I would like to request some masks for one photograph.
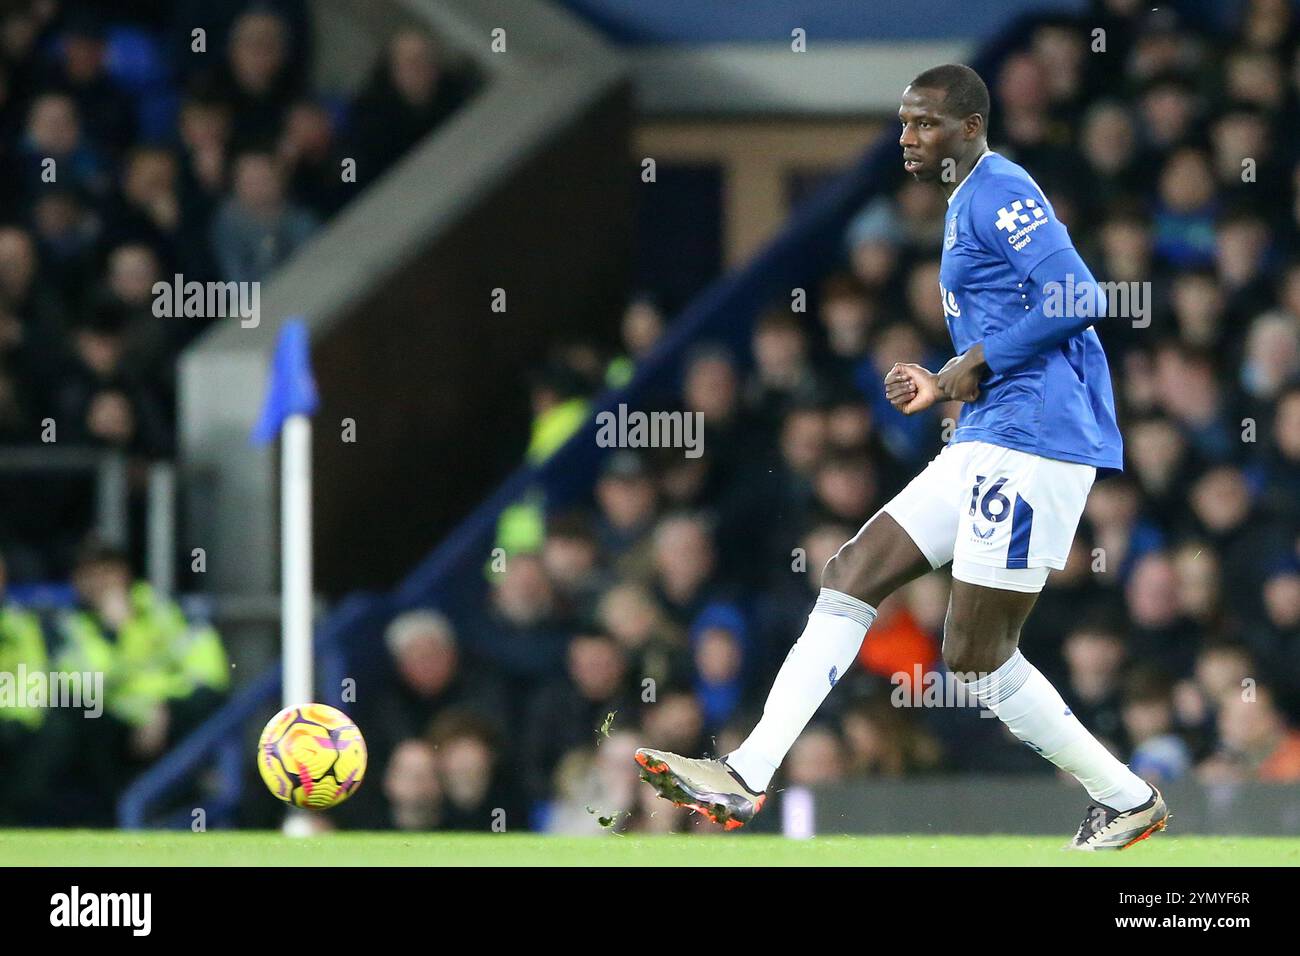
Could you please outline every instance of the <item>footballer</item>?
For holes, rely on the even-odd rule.
[[[1106,314],[1106,299],[1038,185],[1023,168],[987,148],[990,95],[978,73],[963,64],[925,70],[904,90],[899,112],[903,169],[918,180],[937,184],[947,198],[940,280],[942,305],[956,354],[937,374],[915,364],[895,364],[883,381],[888,400],[908,416],[950,399],[964,403],[957,429],[941,453],[829,560],[814,608],[773,683],[760,721],[738,749],[719,759],[693,759],[647,748],[636,751],[643,776],[662,796],[730,828],[743,826],[762,808],[773,773],[838,679],[852,664],[883,600],[905,583],[951,562],[952,587],[942,646],[944,664],[1019,740],[1078,780],[1092,800],[1070,846],[1082,850],[1124,849],[1164,828],[1170,813],[1160,792],[1119,761],[1084,727],[1049,681],[1018,649],[1019,634],[1051,570],[1063,567],[1094,479],[1122,470],[1122,449],[1107,361],[1092,321]],[[1069,307],[1059,308],[1062,287],[1072,289]]]

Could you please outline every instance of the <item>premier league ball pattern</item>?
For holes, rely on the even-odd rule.
[[[258,767],[264,783],[277,798],[296,807],[324,810],[342,803],[360,786],[366,770],[367,752],[363,736],[349,717],[337,709],[324,704],[312,703],[283,709],[267,724],[260,738],[258,750]]]

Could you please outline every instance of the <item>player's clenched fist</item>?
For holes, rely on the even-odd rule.
[[[908,363],[896,363],[885,377],[885,389],[886,397],[896,409],[908,416],[929,408],[944,397],[937,384],[937,376],[920,365]]]
[[[980,383],[989,370],[984,360],[984,351],[982,342],[977,344],[965,352],[948,361],[936,376],[937,386],[945,398],[966,403],[976,402],[980,393]]]

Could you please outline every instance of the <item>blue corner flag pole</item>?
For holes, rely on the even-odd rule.
[[[270,371],[270,380],[263,411],[252,436],[254,443],[267,444],[279,437],[281,442],[282,707],[292,707],[313,702],[312,595],[313,591],[311,504],[312,489],[310,416],[320,405],[310,366],[308,327],[297,318],[288,320],[281,329]],[[304,811],[290,811],[283,828],[288,835],[307,835],[312,829]]]
[[[252,441],[257,444],[268,444],[277,438],[285,421],[292,415],[309,415],[315,412],[319,404],[318,393],[311,369],[308,330],[301,318],[294,318],[285,322],[280,332],[272,362],[268,389],[260,418],[252,433]]]

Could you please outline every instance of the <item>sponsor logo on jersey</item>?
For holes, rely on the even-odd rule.
[[[945,315],[954,318],[960,318],[961,312],[954,294],[940,285],[942,302]]]
[[[1009,233],[1008,242],[1018,252],[1031,242],[1031,233],[1049,220],[1045,212],[1034,198],[1013,201],[1010,208],[1002,207],[998,210],[998,217],[995,222],[996,227]]]
[[[957,221],[955,216],[949,220],[945,238],[945,249],[951,249],[955,243],[957,235]]]

